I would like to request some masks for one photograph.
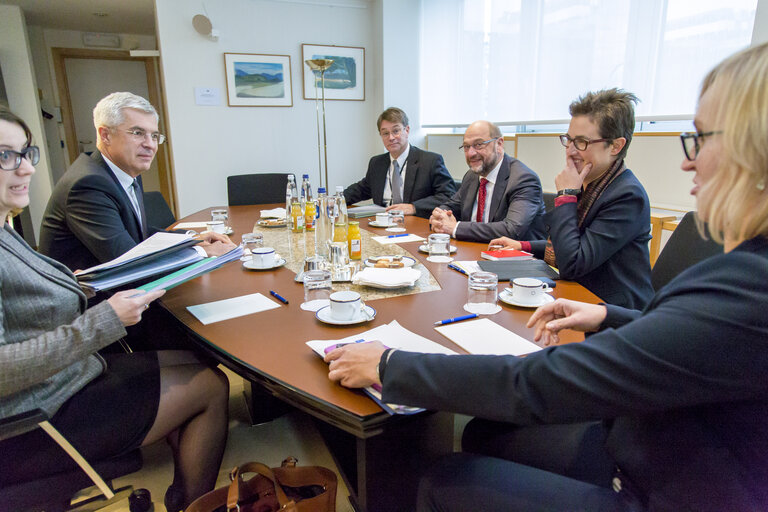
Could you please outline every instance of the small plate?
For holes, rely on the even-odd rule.
[[[420,252],[429,253],[429,246],[426,244],[422,244],[424,245],[420,245],[418,249]],[[456,252],[458,247],[451,245],[449,247],[449,252],[452,254]]]
[[[336,325],[351,325],[372,320],[376,315],[376,310],[366,304],[365,308],[370,318],[367,318],[362,312],[358,312],[357,317],[350,320],[335,320],[330,314],[330,306],[323,307],[316,312],[316,318],[325,323]]]
[[[543,297],[541,302],[536,304],[526,303],[520,303],[516,301],[510,293],[504,290],[498,296],[501,301],[507,304],[519,307],[530,308],[536,308],[554,301],[554,297],[546,293],[541,297]]]
[[[229,235],[234,233],[233,227],[227,227],[225,231],[222,233],[220,234]],[[210,230],[206,230],[205,232],[211,232]]]
[[[396,267],[399,268],[405,268],[412,267],[416,263],[415,259],[411,258],[412,257],[403,256],[400,261],[403,263],[403,267]],[[375,262],[373,262],[369,259],[364,260],[364,265],[367,267],[375,267]],[[380,259],[393,258],[390,256],[381,256]]]
[[[269,270],[283,266],[286,262],[285,258],[280,258],[274,266],[267,267],[257,266],[250,260],[243,262],[243,267],[250,270]]]
[[[369,221],[368,225],[374,227],[383,228],[387,228],[395,226],[395,224],[393,223],[381,224],[374,220],[375,221]]]
[[[267,220],[262,219],[257,221],[257,225],[268,228],[282,228],[286,227],[287,223],[284,220],[280,223],[271,223]]]

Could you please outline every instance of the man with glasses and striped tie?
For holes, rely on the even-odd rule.
[[[433,210],[430,220],[432,230],[439,233],[446,233],[459,240],[485,242],[504,236],[511,237],[534,237],[544,234],[543,216],[545,211],[540,180],[537,174],[517,159],[505,154],[503,137],[499,128],[491,122],[481,120],[471,124],[465,132],[462,145],[458,148],[463,151],[469,168],[457,193],[449,200]]]

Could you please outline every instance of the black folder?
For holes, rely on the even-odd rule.
[[[535,278],[546,277],[555,280],[559,279],[559,273],[542,260],[536,259],[516,261],[494,261],[482,260],[477,262],[482,270],[497,274],[500,281],[505,280],[510,280],[521,277],[531,277]]]

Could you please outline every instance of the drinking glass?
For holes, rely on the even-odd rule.
[[[229,230],[228,217],[228,209],[212,209],[211,212],[211,220],[215,222],[219,221],[224,222],[225,230]]]
[[[467,304],[463,307],[466,311],[480,315],[494,314],[501,309],[497,304],[498,282],[498,277],[495,273],[481,271],[470,274],[468,280],[468,295]]]
[[[302,310],[315,311],[330,304],[329,298],[332,290],[332,283],[331,272],[328,270],[311,270],[304,273],[303,277],[304,285],[304,302],[301,306]]]
[[[403,210],[389,210],[389,219],[391,226],[386,229],[386,231],[393,232],[405,232],[406,230],[404,226],[405,222],[405,216]]]
[[[447,263],[453,261],[453,259],[450,255],[450,235],[442,233],[435,233],[428,236],[429,255],[427,261],[439,263]]]
[[[241,240],[243,247],[249,252],[245,255],[248,259],[253,250],[264,245],[262,233],[250,232],[252,233],[243,233]]]

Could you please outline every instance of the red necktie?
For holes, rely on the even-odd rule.
[[[485,208],[486,194],[486,185],[489,181],[485,178],[480,178],[480,185],[478,197],[478,204],[476,218],[476,222],[483,222],[484,212]]]

